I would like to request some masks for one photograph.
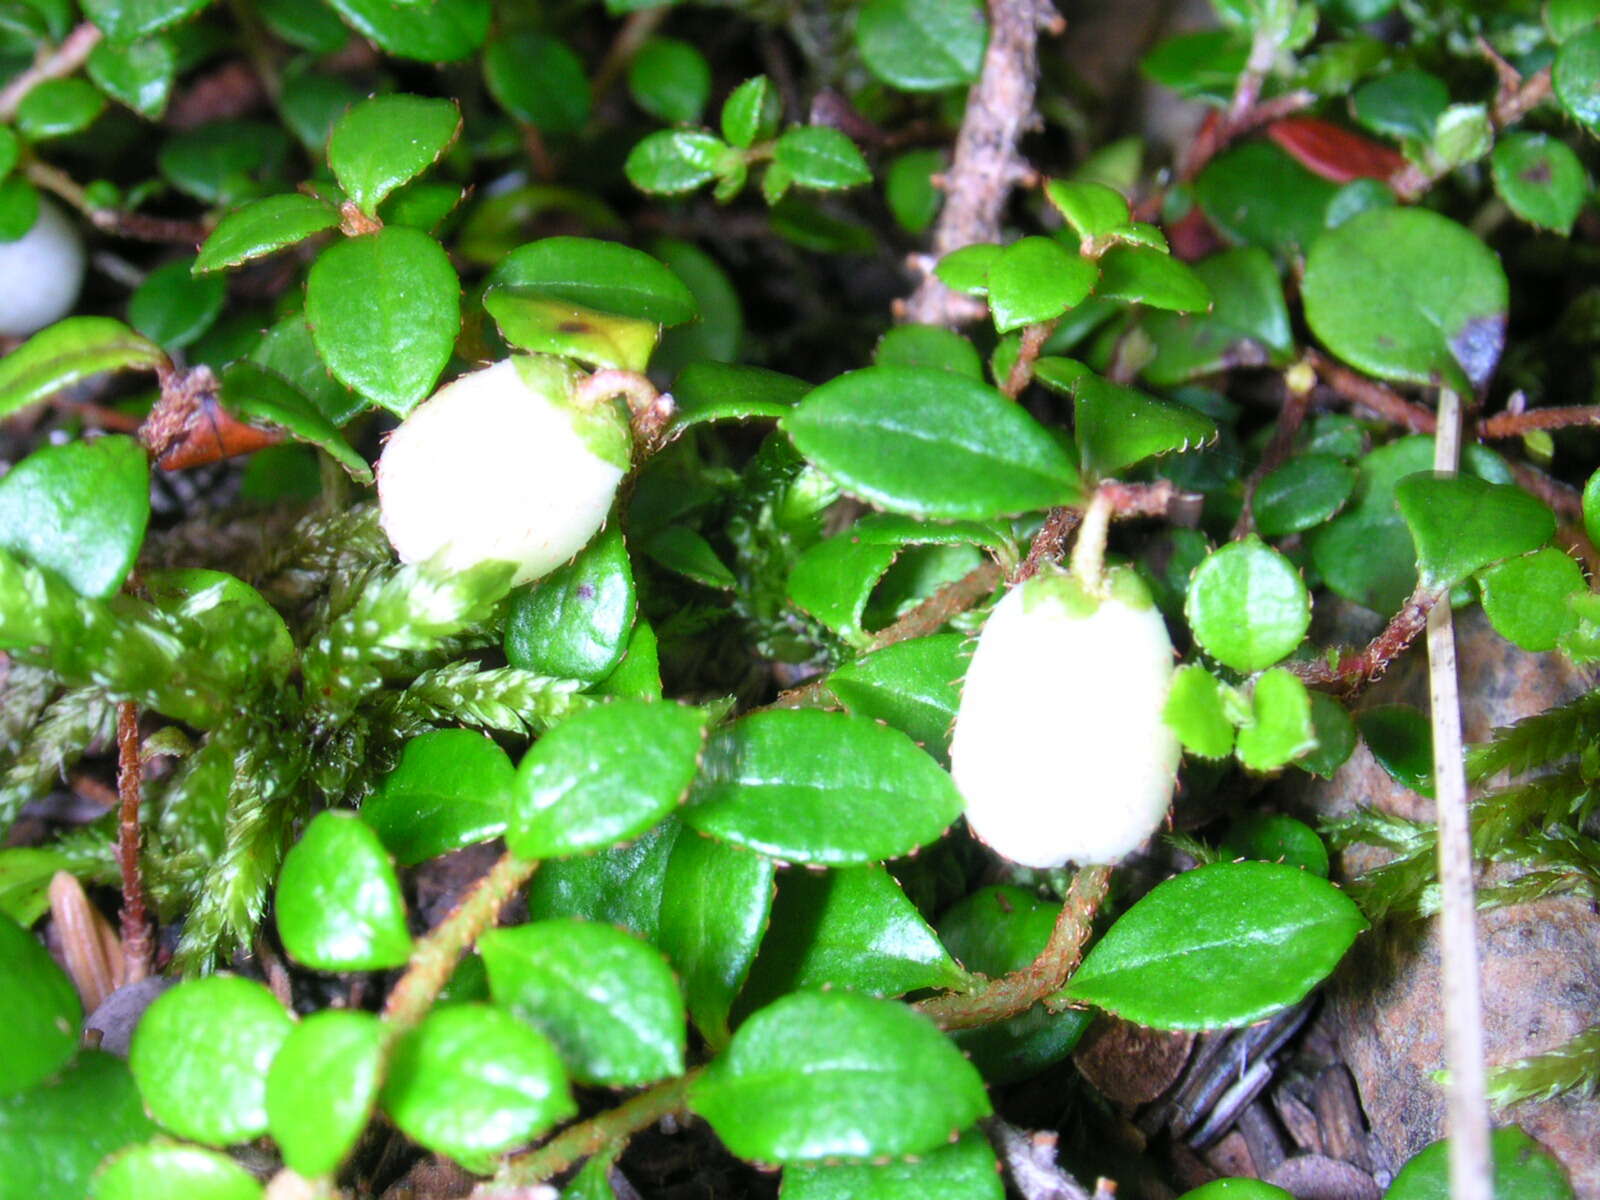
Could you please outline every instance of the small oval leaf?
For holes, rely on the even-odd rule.
[[[294,960],[319,970],[336,971],[372,970],[403,965],[412,950],[403,901],[391,861],[376,832],[353,813],[327,810],[314,818],[297,844],[286,854],[276,890],[276,923],[285,949]]]

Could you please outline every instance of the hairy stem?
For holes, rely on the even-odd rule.
[[[406,970],[389,995],[382,1015],[397,1033],[420,1023],[447,981],[460,958],[483,932],[494,926],[502,906],[529,879],[539,863],[520,858],[508,851],[478,881],[444,920],[416,944]]]
[[[1033,963],[971,992],[944,994],[921,1002],[915,1006],[946,1030],[983,1026],[1022,1013],[1061,988],[1078,965],[1095,916],[1108,891],[1111,867],[1100,865],[1083,866],[1074,877],[1046,947]]]
[[[545,1181],[583,1160],[605,1149],[609,1144],[626,1138],[685,1108],[688,1089],[703,1067],[664,1082],[636,1095],[618,1106],[568,1128],[540,1147],[507,1160],[491,1183],[480,1188],[479,1193],[490,1196],[502,1194],[506,1188],[527,1188]]]
[[[1484,1056],[1472,854],[1452,618],[1448,601],[1433,606],[1427,620],[1441,911],[1440,925],[1446,1052],[1449,1075],[1447,1101],[1451,1195],[1458,1200],[1492,1200],[1489,1152],[1489,1117],[1485,1091]],[[1454,473],[1459,459],[1460,400],[1451,389],[1440,392],[1434,469]]]
[[[1102,583],[1104,554],[1114,505],[1113,493],[1102,487],[1097,489],[1085,512],[1072,549],[1071,564],[1072,573],[1091,591],[1097,591]]]

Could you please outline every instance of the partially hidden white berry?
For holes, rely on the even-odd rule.
[[[36,222],[19,240],[0,243],[0,277],[6,284],[0,291],[0,336],[26,337],[69,314],[77,302],[85,270],[85,249],[77,229],[54,202],[41,195]]]
[[[518,584],[540,577],[575,556],[603,525],[631,455],[631,437],[626,419],[610,402],[584,407],[574,397],[582,372],[565,360],[539,355],[518,355],[454,380],[416,408],[389,437],[376,470],[382,527],[403,562],[430,562],[446,570],[461,570],[494,560],[516,563]]]
[[[1145,587],[1130,568],[1107,570],[1102,586],[1092,589],[1067,572],[1041,574],[1012,589],[995,607],[984,626],[968,670],[951,743],[951,772],[966,802],[966,818],[973,833],[1006,859],[1033,868],[1112,863],[1140,846],[1164,820],[1172,795],[1181,746],[1161,716],[1174,670],[1172,646],[1162,618]]]

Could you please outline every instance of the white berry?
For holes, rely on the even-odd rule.
[[[26,337],[69,314],[77,302],[85,270],[85,250],[77,229],[55,203],[41,195],[36,222],[19,240],[0,243],[0,277],[6,284],[0,291],[0,336]]]
[[[1181,746],[1161,716],[1174,670],[1172,646],[1161,615],[1132,569],[1115,567],[1094,590],[1065,572],[1040,575],[1014,588],[996,606],[983,629],[967,673],[951,745],[952,774],[965,800],[971,831],[1003,857],[1032,868],[1114,862],[1140,846],[1160,825],[1170,804]]]
[[[519,355],[456,379],[416,408],[389,437],[377,468],[382,527],[403,562],[430,562],[446,570],[461,570],[494,560],[516,563],[518,584],[540,577],[575,556],[602,526],[630,460],[631,439],[626,419],[608,402],[585,408],[573,396],[582,373],[565,360],[536,355]]]

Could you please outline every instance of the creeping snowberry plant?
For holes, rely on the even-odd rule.
[[[486,0],[14,0],[0,14],[0,820],[0,1197],[247,1199],[262,1196],[709,1194],[966,1200],[1090,1194],[1076,1179],[1124,1179],[1124,1193],[1283,1197],[1261,1178],[1205,1183],[1226,1162],[1134,1140],[1108,1080],[1106,1045],[1181,1047],[1249,1026],[1258,1057],[1196,1053],[1180,1105],[1203,1149],[1250,1099],[1329,978],[1374,921],[1440,923],[1448,1140],[1401,1164],[1334,1163],[1393,1196],[1571,1195],[1568,1169],[1490,1107],[1595,1089],[1600,1047],[1594,1027],[1485,1075],[1473,910],[1600,893],[1593,825],[1600,705],[1585,695],[1465,747],[1452,623],[1477,617],[1533,671],[1600,661],[1594,335],[1589,175],[1600,118],[1600,7],[1586,1],[1213,0],[1213,27],[1149,40],[1160,5],[1073,5],[1067,29],[1047,0],[532,4]],[[1354,757],[1426,807],[1404,813],[1308,801]],[[1361,694],[1403,656],[1427,660],[1430,704],[1367,706]]]

